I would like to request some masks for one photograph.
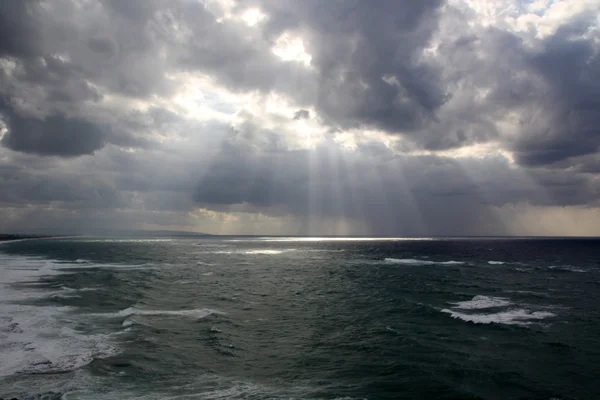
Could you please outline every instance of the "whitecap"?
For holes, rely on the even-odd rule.
[[[513,269],[518,272],[528,273],[532,272],[532,269],[530,268],[519,268],[517,267]]]
[[[247,250],[227,251],[213,251],[209,253],[214,254],[233,254],[254,255],[278,255],[287,252],[295,251],[297,249],[284,249],[280,250],[272,249],[251,249]]]
[[[437,265],[435,264],[442,265],[461,265],[465,263],[461,261],[452,261],[454,260],[446,261],[433,261],[427,260],[409,259],[386,258],[383,260],[387,263],[401,264],[408,265]]]
[[[517,309],[504,311],[495,313],[483,314],[470,314],[458,312],[450,309],[442,309],[441,311],[449,314],[453,318],[477,324],[492,324],[492,323],[508,325],[529,325],[535,321],[539,321],[548,318],[556,316],[554,313],[543,311],[532,311],[524,309]]]
[[[59,292],[49,293],[41,287],[32,289],[28,285],[41,278],[50,275],[64,274],[63,265],[57,262],[40,258],[0,255],[1,274],[0,279],[3,288],[0,292],[0,337],[2,344],[0,351],[0,376],[6,376],[18,373],[40,373],[69,371],[85,365],[97,358],[107,357],[119,353],[118,348],[113,345],[109,335],[86,335],[71,328],[67,315],[77,308],[71,307],[38,306],[18,304],[20,302],[51,295],[66,297],[78,292],[63,286]],[[27,283],[29,288],[20,286],[18,290],[14,290],[15,284]]]
[[[497,307],[503,307],[507,306],[511,304],[506,298],[498,297],[485,296],[481,295],[475,295],[472,299],[468,301],[464,301],[453,303],[457,308],[467,310],[479,309],[483,309]]]
[[[506,263],[502,261],[495,261],[491,260],[493,261],[488,261],[488,264],[493,265],[502,265]]]
[[[384,261],[388,263],[402,264],[411,265],[426,265],[433,264],[433,262],[429,261],[413,259],[403,259],[389,258],[385,258]]]
[[[252,250],[244,251],[243,254],[252,255],[276,255],[281,254],[286,251],[292,251],[293,249],[282,250],[262,249],[254,249],[256,250]]]
[[[177,310],[161,310],[141,309],[134,307],[130,307],[114,313],[110,313],[90,314],[94,316],[111,318],[128,317],[135,315],[144,316],[180,316],[199,319],[214,314],[225,314],[219,311],[205,308],[199,309]]]

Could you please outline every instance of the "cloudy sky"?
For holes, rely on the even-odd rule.
[[[389,235],[600,235],[600,0],[40,0],[0,0],[0,232],[21,232],[37,230],[77,233],[103,229],[170,229],[230,234]]]

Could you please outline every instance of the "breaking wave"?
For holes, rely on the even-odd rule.
[[[224,313],[216,310],[201,308],[203,309],[175,310],[155,310],[141,309],[134,307],[130,307],[114,313],[109,313],[93,314],[96,316],[102,316],[111,318],[124,317],[129,317],[134,315],[145,316],[180,316],[198,319],[205,317],[212,314],[224,314]]]
[[[472,300],[453,303],[457,307],[455,308],[466,310],[481,309],[497,307],[503,307],[507,306],[511,304],[507,299],[499,297],[492,297],[477,295]]]
[[[524,309],[518,309],[486,314],[471,314],[463,313],[447,309],[442,309],[441,311],[449,314],[453,318],[477,324],[491,324],[493,323],[509,325],[528,325],[535,321],[542,320],[551,317],[555,317],[554,313],[542,311],[534,311],[534,312]]]
[[[0,255],[0,264],[4,266],[0,279],[0,340],[0,376],[6,376],[18,373],[47,373],[71,371],[88,364],[97,358],[104,358],[118,353],[119,349],[112,343],[112,336],[103,334],[84,334],[74,329],[70,316],[77,307],[37,306],[19,303],[48,296],[73,297],[80,291],[96,290],[92,288],[75,289],[62,287],[60,292],[49,293],[41,287],[33,289],[14,288],[22,283],[30,284],[43,277],[51,275],[64,274],[63,268],[66,264],[38,258]]]
[[[399,264],[410,265],[462,265],[466,262],[458,261],[452,261],[454,260],[446,261],[435,261],[415,259],[404,259],[390,258],[386,258],[383,260],[387,263]]]

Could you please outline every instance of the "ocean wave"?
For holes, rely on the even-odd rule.
[[[134,315],[145,316],[180,316],[199,319],[214,314],[218,314],[223,315],[224,313],[216,310],[203,308],[201,309],[175,310],[157,310],[141,309],[134,307],[130,307],[114,313],[109,313],[91,314],[96,316],[112,318],[129,317]]]
[[[486,314],[473,314],[463,313],[449,309],[442,309],[441,311],[449,314],[453,318],[477,324],[493,324],[491,323],[509,325],[529,325],[535,321],[539,321],[548,318],[556,316],[554,313],[543,311],[532,311],[524,309],[518,309]]]
[[[112,344],[110,335],[97,334],[93,335],[84,335],[71,328],[65,320],[65,315],[74,309],[70,307],[42,307],[18,305],[3,305],[1,312],[3,322],[0,326],[0,337],[3,344],[0,354],[0,376],[6,376],[18,373],[46,373],[70,371],[85,366],[97,358],[103,358],[118,354],[118,348]]]
[[[251,255],[275,255],[282,254],[282,253],[295,250],[295,249],[278,250],[266,249],[257,249],[253,250],[249,250],[242,252],[242,254]]]
[[[581,268],[570,266],[549,266],[548,269],[551,270],[561,272],[569,272],[584,273],[588,271],[586,270]]]
[[[525,273],[530,273],[534,270],[531,268],[521,268],[518,267],[514,268],[515,271]]]
[[[216,254],[231,254],[252,255],[277,255],[288,252],[296,251],[296,249],[284,249],[280,250],[272,249],[251,249],[247,250],[225,251],[213,251],[207,253]]]
[[[48,296],[65,297],[75,297],[79,291],[96,290],[92,288],[74,289],[62,286],[60,291],[48,292],[48,288],[41,287],[32,289],[31,284],[40,279],[52,275],[60,275],[68,273],[62,270],[64,264],[56,261],[33,257],[12,256],[1,254],[0,263],[3,267],[0,278],[3,288],[0,292],[0,341],[2,345],[0,349],[0,376],[6,376],[18,373],[45,373],[71,371],[88,364],[95,359],[107,357],[118,353],[119,349],[113,344],[110,335],[85,335],[72,328],[68,316],[77,308],[73,307],[38,306],[28,305],[18,303]],[[28,289],[16,285],[27,283]]]
[[[488,261],[488,264],[493,265],[502,265],[506,263],[502,261],[495,261],[491,260],[493,261]]]
[[[55,264],[54,269],[58,271],[67,271],[71,269],[113,269],[130,270],[151,269],[155,269],[155,266],[148,264],[141,264],[137,265],[131,264],[107,264],[87,262],[83,263],[81,262],[69,263],[61,262]]]
[[[466,262],[458,261],[452,261],[454,260],[446,261],[432,261],[428,260],[410,259],[385,258],[384,261],[387,263],[399,264],[410,265],[462,265]]]
[[[482,309],[498,307],[503,307],[507,306],[511,304],[506,298],[496,297],[492,297],[480,295],[475,295],[471,300],[452,303],[459,309],[467,310]]]
[[[65,291],[78,292],[100,291],[104,290],[104,289],[96,287],[90,287],[76,288],[72,288],[64,286],[63,287],[62,285],[61,290]]]

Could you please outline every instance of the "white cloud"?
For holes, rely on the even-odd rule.
[[[311,65],[312,56],[306,52],[302,38],[293,36],[289,33],[283,33],[276,41],[272,50],[272,52],[285,61],[293,61],[301,63],[307,67]]]

